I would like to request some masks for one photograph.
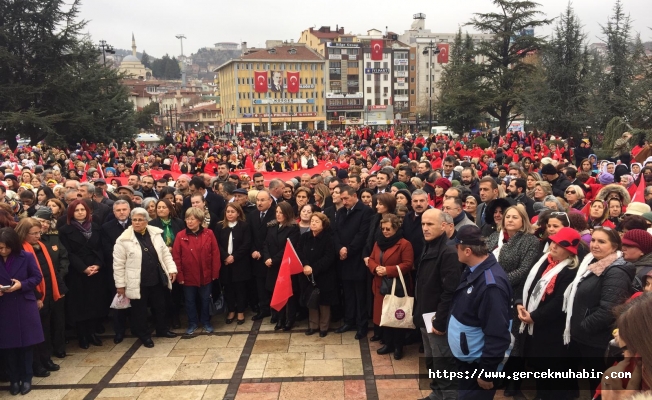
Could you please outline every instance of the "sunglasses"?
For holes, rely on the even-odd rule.
[[[564,193],[569,194],[576,194],[576,192],[574,191],[567,191]]]
[[[579,239],[573,239],[572,241],[564,240],[562,240],[558,242],[555,242],[560,246],[566,248],[571,246],[575,247],[579,245]]]
[[[609,227],[605,226],[601,226],[599,225],[594,227],[594,230],[597,229],[608,231],[612,231],[613,229]]]
[[[552,217],[559,217],[563,216],[564,217],[568,224],[569,227],[570,225],[570,221],[568,217],[567,213],[563,212],[553,212],[549,215]],[[562,219],[558,218],[556,219],[560,219],[560,220]]]

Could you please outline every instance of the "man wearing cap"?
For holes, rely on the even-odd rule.
[[[416,281],[415,300],[413,312],[415,326],[419,326],[429,369],[452,372],[456,371],[456,364],[450,349],[446,335],[449,311],[453,294],[459,283],[463,266],[458,260],[455,249],[447,245],[448,237],[445,232],[444,226],[443,211],[436,209],[429,209],[422,214],[421,221],[422,231],[425,241],[425,246],[420,259],[418,274]],[[457,381],[443,378],[433,378],[431,384],[432,392],[428,398],[433,399],[455,400],[457,396]],[[432,320],[432,330],[427,332],[423,318],[423,314],[437,312]]]
[[[550,163],[549,164],[545,164],[541,170],[541,173],[544,180],[550,183],[554,196],[559,197],[564,197],[566,188],[571,184],[567,177],[563,174],[559,174],[556,168]]]
[[[642,215],[651,211],[651,209],[649,205],[645,203],[639,202],[633,202],[628,205],[626,210],[625,213],[627,215],[633,215],[642,216]]]
[[[459,230],[455,239],[458,259],[461,263],[466,264],[460,283],[454,292],[448,325],[448,341],[453,354],[457,360],[458,371],[467,374],[458,381],[460,398],[493,399],[496,390],[493,381],[485,376],[478,376],[477,371],[488,373],[496,372],[510,346],[511,339],[510,328],[512,291],[506,274],[493,255],[489,253],[487,246],[482,237],[480,228],[468,224]]]
[[[248,191],[242,188],[238,188],[233,191],[234,201],[235,202],[240,205],[243,210],[246,219],[248,220],[250,213],[256,209],[256,205],[249,202]]]
[[[100,178],[94,181],[94,183],[95,187],[101,189],[103,193],[103,197],[112,200],[111,204],[107,204],[107,202],[103,201],[101,202],[104,204],[109,205],[107,206],[112,206],[113,202],[118,199],[117,198],[113,193],[107,191],[107,184],[105,179],[101,178]]]
[[[638,291],[642,291],[645,285],[646,274],[652,270],[652,235],[646,231],[641,229],[633,229],[626,232],[622,238],[622,248],[623,258],[627,261],[633,263],[636,268],[636,272],[633,284],[634,288]]]

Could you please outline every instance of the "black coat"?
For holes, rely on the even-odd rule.
[[[175,237],[178,233],[184,229],[185,229],[185,224],[183,220],[178,218],[172,218],[171,221],[171,225],[172,231]],[[151,221],[150,221],[148,225],[156,227],[163,229],[163,225],[160,219],[161,218],[157,218]]]
[[[267,211],[263,220],[261,222],[260,213],[257,209],[251,212],[248,217],[248,224],[251,231],[251,235],[252,239],[251,244],[251,253],[258,251],[261,255],[261,258],[257,260],[252,259],[252,272],[254,276],[262,278],[267,276],[267,268],[264,263],[263,250],[264,244],[267,236],[268,224],[275,219],[275,213],[276,207],[272,202],[272,206]]]
[[[111,284],[114,284],[113,277],[113,248],[119,236],[123,233],[125,229],[131,226],[131,219],[128,218],[124,229],[117,219],[107,222],[101,226],[103,258],[106,264],[106,271]]]
[[[627,300],[632,293],[631,283],[635,274],[635,266],[619,257],[611,266],[607,267],[600,276],[591,273],[579,283],[574,301],[571,322],[571,340],[596,348],[605,349],[611,339],[613,326],[616,320],[613,309]]]
[[[448,238],[445,233],[438,238],[425,244],[424,251],[416,281],[415,300],[413,312],[415,326],[424,328],[424,322],[422,317],[424,313],[436,312],[436,317],[433,327],[441,332],[447,331],[448,317],[454,292],[460,283],[463,267],[458,259],[456,250],[447,245]]]
[[[99,203],[95,201],[91,201],[91,207],[92,211],[93,221],[94,222],[101,226],[109,219],[109,216],[113,216],[112,210],[109,206],[102,203]]]
[[[421,225],[422,214],[417,216],[415,212],[411,211],[404,218],[402,226],[403,237],[411,243],[413,247],[414,257],[414,267],[417,271],[425,242]]]
[[[564,292],[574,279],[577,273],[577,268],[571,269],[567,267],[560,271],[556,278],[553,292],[542,299],[537,309],[530,314],[534,322],[533,335],[528,335],[527,326],[521,335],[525,335],[525,339],[519,342],[525,344],[525,356],[534,360],[545,357],[564,357],[567,349],[563,342],[563,336],[566,320],[566,313],[562,310],[564,298]],[[527,295],[529,297],[549,264],[546,259],[539,268],[532,283]],[[515,299],[514,304],[527,306],[524,302],[522,290],[514,293]],[[520,327],[520,320],[514,318],[513,323]]]
[[[337,270],[335,265],[336,253],[333,243],[331,231],[323,231],[315,237],[312,232],[308,231],[300,236],[297,252],[303,265],[311,267],[315,283],[320,291],[320,305],[334,305],[338,304]],[[299,273],[298,278],[302,296],[303,300],[303,294],[312,284],[305,275]]]
[[[222,219],[226,204],[224,198],[220,195],[208,190],[205,199],[206,206],[208,210],[218,218]],[[184,199],[182,209],[182,215],[185,216],[186,210],[191,207],[191,196],[189,196]]]
[[[360,281],[366,280],[370,273],[363,261],[362,254],[368,235],[373,211],[359,200],[347,215],[347,209],[343,207],[337,210],[335,228],[334,242],[336,253],[339,260],[339,253],[342,248],[347,247],[347,258],[338,262],[340,276],[342,280]]]
[[[271,225],[267,231],[267,235],[263,247],[262,258],[263,262],[268,259],[272,259],[272,265],[267,268],[266,287],[268,291],[273,291],[275,286],[287,241],[288,238],[296,249],[300,235],[298,225],[289,225],[281,228],[275,221],[268,224]]]
[[[365,245],[362,254],[362,258],[369,257],[372,252],[373,247],[377,240],[377,237],[380,233],[380,222],[382,218],[382,214],[378,213],[374,213],[371,218],[369,228],[369,232],[367,236]]]
[[[45,234],[41,236],[41,242],[46,245],[49,254],[56,272],[58,288],[61,295],[67,294],[68,290],[65,280],[69,270],[69,262],[68,253],[65,247],[61,243],[58,234]]]
[[[234,282],[242,282],[251,279],[251,237],[250,230],[246,222],[239,221],[233,228],[227,227],[223,229],[222,223],[218,223],[214,231],[220,251],[221,264],[220,275],[220,283],[224,285]],[[233,233],[233,252],[230,254],[227,252],[229,239],[231,232]],[[230,255],[234,256],[234,263],[226,265],[225,260]]]
[[[91,238],[87,240],[78,229],[71,225],[66,224],[59,231],[59,239],[68,252],[70,267],[67,279],[69,292],[67,296],[67,308],[71,323],[103,317],[107,312],[106,308],[109,303],[108,294],[103,276],[107,273],[101,271],[107,267],[103,260],[102,249],[100,242],[101,238],[101,231],[99,226],[93,222]],[[90,276],[85,275],[84,270],[91,265],[98,265],[101,272]]]

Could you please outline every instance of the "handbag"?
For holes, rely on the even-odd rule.
[[[383,295],[389,295],[392,291],[392,285],[396,278],[391,278],[386,276],[381,279],[380,294]],[[396,289],[395,295],[398,297],[404,297],[405,293],[402,287]],[[384,252],[381,249],[380,254],[380,265],[382,265]]]
[[[309,309],[319,309],[320,295],[320,289],[316,285],[313,274],[306,277],[311,283],[311,285],[307,287],[302,296],[302,303]]]
[[[414,298],[406,295],[403,297],[399,297],[395,295],[396,285],[396,278],[392,285],[391,293],[384,296],[382,307],[382,310],[380,326],[408,329],[414,329],[413,316],[412,317],[413,312]],[[405,294],[407,291],[402,273],[398,267],[399,277]]]
[[[226,306],[223,293],[221,293],[217,300],[213,301],[212,295],[209,302],[209,315],[212,316],[218,315],[222,314],[226,312]]]

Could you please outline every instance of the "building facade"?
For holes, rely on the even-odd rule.
[[[151,69],[145,67],[142,63],[137,57],[137,49],[134,35],[132,32],[132,55],[129,55],[123,58],[121,62],[119,67],[119,71],[126,74],[127,78],[141,80],[148,80],[152,78],[152,73]]]
[[[281,46],[249,51],[240,57],[229,61],[217,68],[216,72],[225,131],[242,131],[265,132],[294,129],[324,129],[326,125],[325,88],[324,76],[325,72],[324,59],[316,52],[302,44],[293,44],[287,43]],[[256,92],[254,78],[256,72],[267,72],[267,93]],[[288,93],[287,72],[299,73],[299,93]]]

